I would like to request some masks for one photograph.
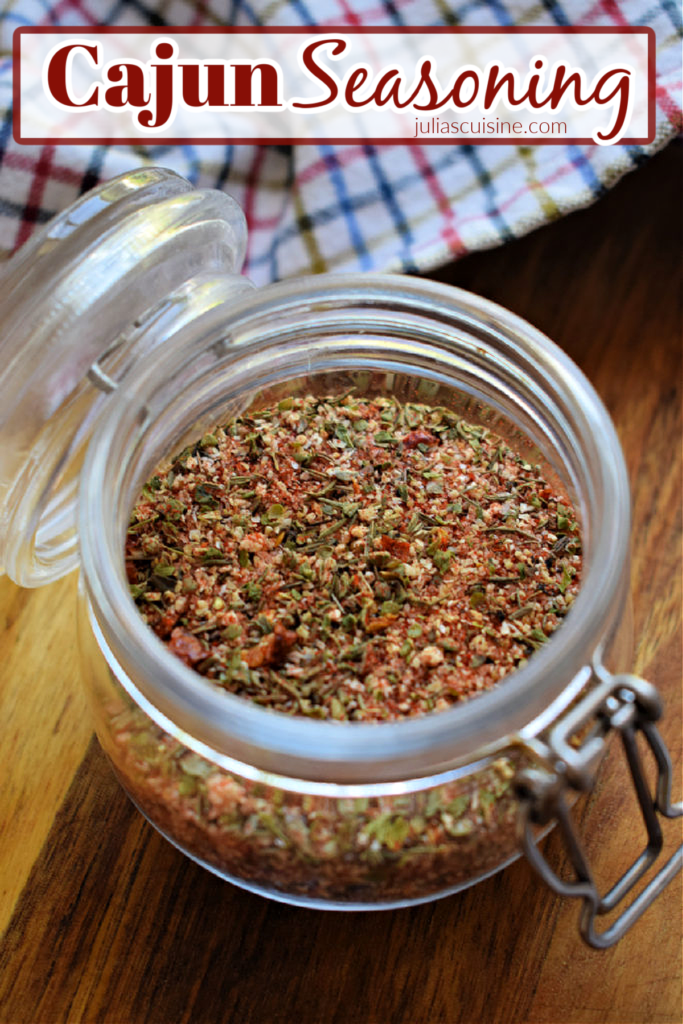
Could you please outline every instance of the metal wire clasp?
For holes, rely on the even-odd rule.
[[[585,941],[594,948],[605,949],[616,943],[683,867],[683,844],[605,931],[599,932],[595,929],[596,918],[614,909],[636,885],[659,855],[663,842],[658,814],[673,818],[683,815],[683,804],[671,805],[671,761],[666,747],[655,725],[662,713],[661,699],[653,686],[640,678],[629,675],[612,676],[602,669],[603,680],[554,727],[545,743],[534,742],[533,751],[541,766],[521,772],[517,780],[520,805],[517,836],[530,863],[552,889],[560,895],[578,897],[584,900],[579,927]],[[611,729],[620,734],[648,837],[646,848],[604,897],[600,896],[583,848],[574,828],[566,798],[569,791],[585,792],[593,787],[597,766],[604,748],[604,738]],[[537,847],[533,826],[547,824],[557,819],[577,879],[566,882],[558,877]],[[644,735],[657,765],[656,791],[651,794],[635,737],[639,730]]]

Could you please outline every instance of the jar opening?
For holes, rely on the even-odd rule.
[[[465,292],[430,282],[374,276],[305,279],[267,288],[229,310],[219,307],[184,325],[165,344],[164,366],[140,365],[125,394],[116,395],[90,447],[82,477],[80,533],[84,579],[94,616],[116,664],[157,711],[199,742],[262,770],[303,778],[344,782],[399,779],[443,772],[505,741],[534,720],[576,680],[619,613],[628,539],[628,492],[623,458],[608,415],[582,373],[552,343],[512,314]],[[585,562],[583,586],[565,623],[523,668],[505,678],[496,688],[450,710],[392,723],[332,723],[290,718],[222,692],[179,662],[147,628],[128,595],[123,569],[123,544],[129,514],[142,482],[160,459],[232,414],[304,391],[339,394],[351,386],[361,393],[390,394],[451,408],[468,419],[488,425],[531,461],[541,461],[566,489],[581,515]]]

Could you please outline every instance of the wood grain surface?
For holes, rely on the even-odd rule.
[[[55,1022],[238,1024],[473,1024],[480,1021],[507,1024],[678,1024],[683,1018],[681,991],[681,886],[679,877],[618,946],[605,953],[586,948],[577,935],[578,906],[551,895],[523,861],[460,895],[405,911],[338,914],[292,909],[240,891],[201,870],[158,836],[126,800],[95,741],[79,680],[74,617],[74,578],[31,593],[1,579],[0,584],[0,726],[3,778],[0,794],[0,931],[0,1024],[51,1024]],[[529,319],[565,348],[594,382],[616,423],[627,458],[633,490],[634,669],[657,683],[668,704],[662,730],[678,767],[675,789],[680,800],[681,730],[681,212],[683,146],[674,143],[594,205],[503,248],[472,256],[434,275],[500,302]],[[630,862],[643,842],[626,770],[614,745],[594,793],[576,809],[599,880],[612,878]],[[567,864],[555,834],[544,844],[549,861],[560,870]],[[682,838],[679,822],[667,827],[667,852]]]

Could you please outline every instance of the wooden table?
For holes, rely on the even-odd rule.
[[[603,954],[586,948],[577,935],[578,906],[551,895],[523,861],[459,896],[412,909],[342,915],[289,908],[240,891],[204,872],[162,840],[132,807],[115,781],[94,739],[78,677],[73,606],[73,578],[35,592],[22,591],[4,579],[0,581],[0,710],[3,783],[0,795],[1,872],[0,1023],[45,1024],[64,1021],[274,1024],[351,1024],[491,1022],[662,1024],[681,1021],[681,887],[679,878],[617,947]],[[680,287],[682,146],[674,144],[592,207],[500,249],[467,258],[437,275],[500,302],[528,318],[564,347],[591,378],[612,413],[627,457],[634,495],[633,589],[635,601],[636,671],[657,682],[669,708],[662,729],[678,766],[681,762],[681,292]],[[594,794],[580,808],[581,825],[600,878],[610,878],[630,861],[642,840],[625,767],[614,746]],[[562,866],[565,857],[554,834],[545,845],[551,864]],[[681,835],[675,823],[667,829],[669,852]]]

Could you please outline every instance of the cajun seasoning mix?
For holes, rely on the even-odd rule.
[[[469,424],[443,408],[399,403],[388,398],[362,399],[350,395],[340,399],[302,397],[235,419],[180,454],[167,471],[151,478],[134,510],[127,542],[127,567],[132,593],[147,623],[182,661],[230,692],[276,711],[313,717],[373,721],[439,711],[496,684],[546,641],[565,615],[578,588],[581,562],[580,543],[573,511],[527,462],[486,429]]]
[[[131,592],[146,622],[178,658],[217,686],[275,712],[324,719],[375,722],[441,711],[496,685],[546,642],[568,611],[580,583],[581,545],[573,508],[533,467],[485,427],[472,425],[445,408],[351,394],[338,397],[289,397],[270,407],[239,416],[183,451],[147,482],[132,514],[126,545],[126,565]],[[112,708],[109,753],[137,803],[154,822],[200,860],[229,877],[268,889],[316,899],[363,903],[421,898],[463,884],[515,854],[514,755],[504,756],[455,781],[401,795],[340,799],[284,790],[228,772],[184,746],[135,707]]]

